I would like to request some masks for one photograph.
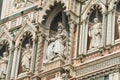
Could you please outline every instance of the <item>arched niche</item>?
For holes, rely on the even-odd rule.
[[[46,15],[45,14],[46,18],[43,22],[43,25],[44,23],[46,27],[49,27],[49,30],[48,35],[46,39],[49,38],[50,39],[51,38],[55,38],[57,36],[58,32],[58,23],[62,23],[62,26],[65,26],[63,28],[66,34],[63,35],[63,36],[67,34],[68,35],[69,34],[69,30],[68,17],[64,11],[64,7],[63,9],[64,4],[60,2],[57,3],[50,7],[51,9],[51,11],[46,11],[50,13],[51,14]],[[50,41],[46,41],[45,52],[45,62],[46,62],[48,58],[48,54],[49,54],[51,53],[47,53],[51,51],[48,51],[48,47],[50,47],[51,43]],[[55,41],[52,41],[53,45]],[[52,48],[55,46],[51,46]]]
[[[62,11],[58,13],[54,18],[50,25],[49,35],[50,34],[52,34],[52,32],[57,32],[58,31],[58,27],[56,26],[58,26],[58,22],[61,22],[64,26],[67,32],[69,33],[69,29],[68,18],[65,12]]]
[[[3,57],[3,53],[5,52],[9,53],[9,43],[8,42],[4,40],[0,45],[0,56]]]
[[[90,45],[92,45],[93,36],[92,36],[95,32],[93,32],[93,27],[95,24],[95,22],[94,22],[96,18],[98,19],[98,23],[101,23],[101,30],[102,28],[102,22],[103,18],[100,6],[98,4],[97,6],[95,5],[91,13],[88,18],[88,34],[87,38],[88,36],[87,41],[87,50],[94,49],[94,48],[98,48],[100,45],[98,47],[92,46]],[[100,41],[102,44],[102,30],[101,33],[99,37],[101,38],[101,41]],[[93,44],[97,45],[98,44],[94,43]],[[94,29],[95,31],[95,26]],[[96,41],[95,40],[95,42],[96,42]],[[93,33],[93,34],[92,34],[92,33]]]
[[[8,75],[7,74],[8,65],[9,55],[9,45],[8,41],[4,40],[3,40],[0,45],[0,77]]]
[[[115,22],[115,40],[120,39],[120,16],[119,18],[120,14],[120,0],[116,5],[116,9]]]
[[[21,74],[21,73],[28,72],[30,71],[31,59],[32,58],[32,46],[33,46],[33,39],[32,38],[33,35],[31,34],[31,32],[28,31],[28,32],[25,32],[24,35],[22,36],[23,38],[22,37],[21,44],[20,44],[20,60],[19,60],[19,70],[18,70],[18,74]],[[22,58],[25,58],[25,56],[31,57],[29,58],[29,66],[28,67],[29,67],[29,69],[23,69],[23,60],[25,60],[25,59]],[[26,61],[28,61],[28,59],[26,59]],[[27,48],[27,45],[29,48]],[[28,62],[26,62],[26,65]],[[31,55],[29,56],[29,55]],[[26,57],[26,58],[28,58]]]

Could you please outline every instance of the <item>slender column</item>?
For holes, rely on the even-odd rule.
[[[83,29],[84,33],[83,32],[84,36],[83,41],[84,41],[83,46],[84,54],[88,53],[87,52],[87,45],[88,41],[87,43],[88,39],[88,23],[85,22],[84,31]]]
[[[84,52],[84,46],[85,34],[86,30],[85,32],[85,22],[84,20],[83,25],[81,31],[81,48],[80,46],[81,50],[82,55]]]
[[[71,63],[72,53],[73,43],[74,39],[73,34],[74,36],[74,28],[75,26],[73,21],[71,21],[69,22],[70,28],[70,34],[69,43],[68,50],[68,54],[70,57],[70,61],[67,62]]]
[[[11,71],[12,67],[13,59],[13,54],[14,48],[12,47],[9,51],[9,58],[8,63],[6,76],[6,80],[9,80],[10,78]]]
[[[16,59],[17,57],[16,62],[16,64],[14,77],[17,78],[18,74],[19,66],[20,63],[21,65],[20,60],[21,49],[21,45],[20,47],[17,54]]]
[[[77,31],[79,31],[78,28],[79,30],[79,25],[77,23],[77,29],[75,41],[75,56],[76,58],[78,54],[77,51],[78,49],[79,55],[80,53],[80,49],[79,51],[80,45],[80,43],[78,41],[78,36],[81,36],[78,34],[81,34]],[[80,38],[80,40],[81,40],[81,39]],[[79,48],[77,48],[77,47],[78,47]]]
[[[14,79],[15,78],[14,73],[15,75],[15,70],[16,66],[17,56],[18,54],[17,53],[19,48],[17,47],[15,47],[15,50],[13,56],[14,54],[13,59],[12,68],[11,75],[11,79]]]
[[[79,43],[79,50],[78,48],[79,52],[79,55],[83,53],[82,50],[82,46],[83,42],[82,44],[83,31],[83,25],[81,26],[80,27],[80,32],[76,33],[81,35],[78,36],[80,36]],[[79,27],[79,25],[77,26]],[[83,22],[83,24],[84,24],[84,23]],[[78,39],[77,38],[77,40],[78,40]],[[78,29],[79,29],[79,28],[78,28]]]
[[[115,18],[116,12],[115,14],[115,9],[113,9],[112,12],[112,20],[111,18],[112,22],[111,21],[112,25],[112,34],[111,32],[112,36],[112,39],[111,42],[112,40],[111,44],[114,45],[115,43]]]
[[[106,41],[106,34],[107,36],[106,32],[107,26],[106,25],[107,19],[105,18],[107,18],[105,14],[103,14],[102,27],[102,41],[100,47],[105,47]]]
[[[31,67],[30,72],[34,72],[35,68],[36,57],[37,49],[37,40],[35,39],[34,38],[33,43],[32,54],[31,65],[30,69]]]
[[[40,32],[38,35],[38,43],[37,52],[36,63],[35,68],[35,72],[37,75],[40,71],[40,66],[41,62],[40,61],[42,57],[43,53],[42,49],[43,51],[42,46],[43,42],[42,44],[43,40],[43,38]]]
[[[108,24],[107,29],[107,43],[106,43],[108,46],[111,45],[111,29],[112,21],[111,23],[112,19],[112,12],[110,12],[108,16],[108,21],[107,26]]]

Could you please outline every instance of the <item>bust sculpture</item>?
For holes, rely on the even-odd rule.
[[[32,49],[30,48],[30,44],[26,44],[26,46],[25,50],[22,54],[22,58],[21,62],[22,64],[22,68],[23,72],[28,72],[30,69],[30,65],[32,54]]]
[[[91,37],[90,46],[90,50],[92,48],[96,48],[100,47],[102,34],[102,26],[101,22],[99,22],[98,18],[94,18],[94,22],[93,26],[90,27],[89,32],[89,37]]]
[[[58,30],[56,36],[51,37],[47,37],[47,40],[49,44],[47,48],[46,54],[47,60],[47,61],[51,61],[57,58],[64,59],[65,57],[64,53],[65,55],[64,50],[65,52],[65,44],[67,40],[68,35],[62,23],[60,21],[58,24]]]
[[[8,62],[8,54],[9,53],[5,52],[4,51],[3,56],[0,60],[0,77],[4,75],[6,75],[7,68]]]

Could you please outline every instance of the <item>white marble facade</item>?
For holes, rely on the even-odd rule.
[[[9,80],[67,80],[93,80],[97,80],[97,78],[102,76],[106,77],[107,75],[108,80],[119,80],[119,66],[120,60],[118,59],[119,55],[120,31],[120,1],[118,0],[86,0],[82,2],[78,0],[11,0],[3,0],[2,12],[1,15],[2,19],[0,21],[0,79]],[[5,52],[3,48],[5,42],[8,47]],[[69,68],[69,71],[65,72],[65,68]],[[98,69],[101,73],[97,72]],[[110,54],[107,54],[107,50]],[[115,47],[115,52],[113,51]],[[105,67],[107,69],[102,69]],[[53,74],[52,76],[49,74]]]

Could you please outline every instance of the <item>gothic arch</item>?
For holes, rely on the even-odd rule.
[[[83,14],[83,18],[81,19],[86,20],[88,18],[89,18],[90,15],[94,9],[94,8],[98,8],[102,14],[106,13],[106,9],[105,5],[101,4],[103,3],[97,2],[95,3],[88,8],[88,11],[87,11]],[[85,16],[85,17],[84,18],[84,16]]]
[[[29,35],[32,40],[32,41],[36,38],[34,37],[35,35],[36,34],[31,31],[24,31],[26,32],[22,32],[22,35],[21,33],[20,37],[17,42],[19,43],[16,44],[17,46],[22,44],[22,42],[27,35]]]
[[[119,1],[120,0],[112,0],[110,4],[108,9],[109,11],[116,8],[116,6]]]
[[[66,9],[65,4],[63,1],[54,1],[52,5],[51,3],[49,6],[45,11],[45,15],[43,15],[43,16],[42,25],[43,23],[46,27],[50,27],[50,25],[56,15],[61,11]]]

